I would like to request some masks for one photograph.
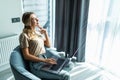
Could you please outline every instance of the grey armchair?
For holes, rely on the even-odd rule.
[[[35,75],[30,72],[29,65],[29,61],[25,60],[22,56],[23,56],[21,50],[19,46],[17,46],[13,51],[11,54],[10,59],[10,66],[14,75],[15,80],[51,80],[49,79],[42,79],[41,77],[41,79]],[[53,55],[50,55],[53,54],[57,56],[58,56],[58,55],[57,51],[53,50],[49,49],[51,48],[46,48],[46,51],[49,55],[49,57]],[[51,54],[49,54],[50,52]],[[59,57],[61,57],[60,55]]]

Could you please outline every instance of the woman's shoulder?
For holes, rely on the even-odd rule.
[[[22,36],[26,37],[27,35],[27,34],[22,32],[20,35],[21,36]]]
[[[29,38],[26,33],[22,32],[19,37],[22,38]]]

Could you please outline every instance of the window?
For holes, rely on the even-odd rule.
[[[89,16],[88,19],[87,35],[86,46],[86,61],[93,64],[98,65],[101,67],[103,68],[101,69],[107,70],[107,71],[120,77],[120,73],[119,69],[120,65],[119,60],[120,62],[120,54],[119,56],[120,50],[120,18],[120,4],[119,6],[120,1],[118,0],[90,0]]]
[[[56,18],[54,17],[55,15],[55,0],[23,0],[23,12],[28,12],[29,11],[33,12],[38,16],[40,25],[45,28],[47,29],[49,35],[52,42],[52,46],[55,47],[53,46],[54,44],[54,34],[55,26],[54,28],[55,24],[54,20],[55,21],[54,19]]]

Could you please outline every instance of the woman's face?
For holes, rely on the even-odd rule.
[[[30,21],[32,27],[35,27],[39,25],[39,22],[37,21],[39,21],[36,15],[35,14],[31,14],[30,19],[31,23]]]

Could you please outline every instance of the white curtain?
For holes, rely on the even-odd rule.
[[[86,62],[92,63],[93,64],[98,65],[104,69],[108,70],[107,71],[111,72],[120,77],[120,0],[90,0],[89,16],[88,21],[87,33],[86,48]]]

